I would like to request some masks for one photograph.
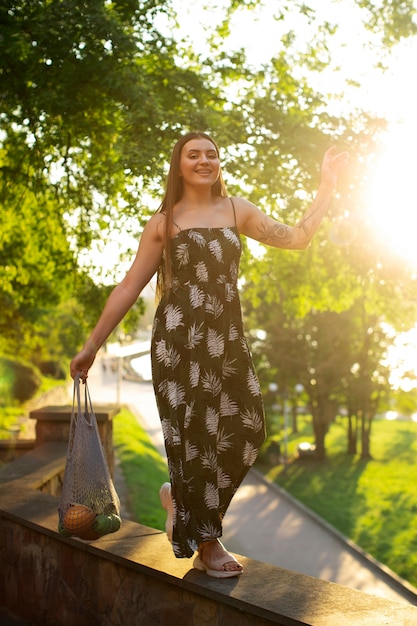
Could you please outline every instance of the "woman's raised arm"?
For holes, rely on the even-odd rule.
[[[293,226],[282,223],[268,216],[257,207],[248,201],[240,198],[236,199],[238,226],[241,233],[258,241],[275,247],[287,249],[305,249],[309,244],[317,231],[328,208],[333,189],[336,185],[338,174],[348,165],[348,152],[336,153],[334,146],[325,152],[322,164],[320,184],[314,200],[300,221]]]

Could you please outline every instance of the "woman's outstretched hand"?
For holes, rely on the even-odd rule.
[[[333,188],[336,186],[339,174],[346,168],[349,162],[349,153],[345,151],[336,153],[336,147],[334,146],[325,152],[321,168],[321,184],[327,185]]]

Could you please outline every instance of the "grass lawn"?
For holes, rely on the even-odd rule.
[[[115,452],[119,460],[129,494],[129,508],[135,521],[156,529],[165,530],[166,512],[162,509],[159,497],[159,490],[162,484],[168,480],[168,472],[166,463],[153,445],[146,431],[142,428],[133,414],[123,407],[121,412],[115,418],[113,424],[113,432]]]
[[[273,466],[268,463],[268,454],[261,454],[256,468],[282,487],[377,559],[417,587],[417,423],[410,422],[378,420],[374,422],[371,437],[371,460],[362,460],[357,456],[353,457],[346,454],[347,442],[346,423],[341,417],[332,425],[326,438],[327,460],[323,462],[311,460],[294,460],[294,453],[299,442],[306,441],[314,442],[309,419],[305,418],[300,421],[299,434],[288,434],[288,448],[290,460],[286,472],[281,464]]]

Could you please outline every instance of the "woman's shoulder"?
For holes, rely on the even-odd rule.
[[[234,208],[236,212],[236,217],[238,222],[244,221],[255,211],[259,211],[258,207],[251,202],[247,199],[239,196],[229,196],[230,201],[233,203]]]
[[[153,233],[154,237],[161,239],[163,238],[163,232],[165,227],[166,217],[165,213],[158,211],[152,215],[146,224],[144,230],[148,231],[149,233]]]
[[[228,199],[233,203],[235,207],[240,209],[243,210],[247,210],[252,208],[256,208],[256,206],[246,198],[239,196],[228,196]]]

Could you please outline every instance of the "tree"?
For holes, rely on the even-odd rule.
[[[59,0],[6,0],[0,8],[0,77],[1,107],[0,199],[3,231],[9,235],[0,244],[3,278],[0,297],[6,320],[20,321],[16,328],[26,328],[23,343],[29,349],[40,326],[47,328],[46,319],[63,319],[62,310],[85,317],[80,295],[87,301],[84,272],[79,267],[83,253],[112,226],[139,233],[150,214],[149,199],[159,195],[166,170],[166,156],[179,133],[190,128],[215,129],[222,140],[230,193],[241,193],[242,188],[266,211],[292,221],[300,215],[317,181],[318,157],[334,138],[342,146],[353,146],[358,157],[355,167],[361,168],[364,155],[372,151],[375,133],[382,127],[381,121],[357,112],[348,119],[329,114],[328,97],[311,88],[307,72],[320,71],[329,63],[328,41],[335,29],[326,20],[316,21],[314,8],[298,1],[277,9],[277,20],[282,21],[291,10],[318,26],[310,42],[297,49],[300,41],[290,27],[282,38],[280,52],[262,68],[249,67],[243,50],[226,52],[221,44],[234,11],[242,8],[242,3],[230,1],[217,31],[210,34],[210,52],[206,56],[195,54],[185,43],[174,40],[175,20],[170,3],[149,1]],[[323,295],[315,300],[327,303],[329,283],[308,274],[308,288],[301,275],[297,282],[300,291],[290,288],[294,301],[286,297],[284,314],[287,318],[293,309],[307,311],[315,288]],[[338,252],[332,258],[356,293],[355,274],[346,272]],[[97,290],[89,283],[95,315],[106,289]],[[350,300],[334,275],[330,280],[344,300]],[[348,305],[334,297],[331,304],[338,312]],[[392,6],[392,15],[400,15],[400,5],[386,1],[383,6]],[[42,253],[49,261],[40,268],[32,259],[41,259]],[[31,219],[31,214],[41,217],[42,227]],[[53,234],[45,242],[46,223]],[[304,300],[299,292],[310,289],[311,294]],[[345,212],[339,203],[334,218]],[[247,9],[258,4],[256,0],[244,4]],[[350,188],[352,207],[357,199]],[[8,335],[4,342],[13,351]]]
[[[389,394],[389,369],[384,363],[388,348],[397,334],[411,327],[416,321],[415,277],[404,262],[388,255],[387,251],[372,245],[372,229],[363,224],[361,236],[341,246],[338,239],[332,241],[333,225],[328,220],[308,250],[300,253],[267,249],[260,259],[245,259],[245,282],[243,286],[243,308],[250,327],[266,331],[266,338],[261,344],[258,339],[252,346],[256,359],[262,363],[261,355],[266,354],[266,368],[259,367],[260,377],[267,383],[271,374],[282,385],[292,387],[298,382],[302,383],[309,398],[318,457],[325,458],[325,436],[340,407],[348,408],[348,451],[356,454],[359,428],[362,458],[370,458],[370,440],[372,421]]]
[[[150,215],[140,194],[152,194],[165,173],[165,156],[182,127],[208,127],[221,114],[223,102],[216,89],[208,86],[196,67],[187,68],[181,64],[178,45],[168,36],[163,36],[154,24],[158,15],[171,16],[169,3],[90,0],[56,0],[35,2],[6,0],[0,7],[0,82],[1,102],[0,200],[1,212],[0,270],[2,277],[0,289],[2,352],[30,351],[43,335],[35,323],[42,323],[44,327],[61,318],[60,303],[75,296],[79,301],[86,298],[84,279],[77,266],[82,255],[110,224],[129,225],[137,233]],[[92,315],[96,316],[100,301],[90,297]],[[83,304],[74,315],[85,315]]]

